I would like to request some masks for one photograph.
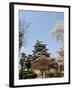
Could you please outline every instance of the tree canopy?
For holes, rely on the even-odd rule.
[[[59,42],[64,43],[64,21],[61,20],[57,22],[56,21],[55,25],[49,33],[51,37],[53,37]]]

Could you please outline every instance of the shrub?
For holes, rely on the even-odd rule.
[[[27,74],[29,75],[24,75],[24,79],[32,79],[37,77],[37,75],[35,74]]]
[[[49,72],[48,75],[48,77],[55,77],[55,73]]]
[[[64,73],[60,72],[58,72],[56,76],[57,77],[63,77],[64,75]]]
[[[64,75],[64,73],[60,72],[55,73],[49,72],[48,75],[48,77],[63,77]]]
[[[64,71],[64,65],[62,63],[60,66],[60,71]]]
[[[32,79],[32,78],[36,78],[37,77],[37,74],[34,73],[34,72],[32,72],[31,70],[30,71],[23,71],[22,73],[19,73],[19,79]],[[22,74],[22,75],[21,75]],[[22,77],[21,77],[22,76]]]

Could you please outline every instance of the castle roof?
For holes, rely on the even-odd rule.
[[[32,67],[35,69],[47,69],[48,67],[48,65],[50,65],[54,63],[55,63],[55,58],[48,57],[44,55],[41,56],[32,62]]]

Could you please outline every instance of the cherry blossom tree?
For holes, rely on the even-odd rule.
[[[52,38],[54,38],[59,42],[64,43],[64,21],[60,20],[61,21],[57,21],[52,29],[49,33]]]

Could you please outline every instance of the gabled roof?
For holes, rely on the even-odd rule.
[[[48,65],[53,65],[51,64],[55,63],[55,58],[48,57],[44,55],[41,55],[41,56],[32,62],[32,67],[36,69],[48,68]]]

